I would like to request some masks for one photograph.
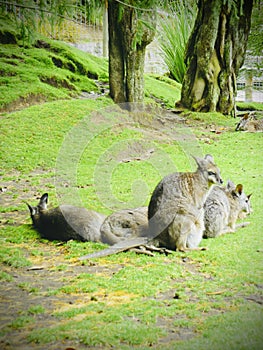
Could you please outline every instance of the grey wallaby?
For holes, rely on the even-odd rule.
[[[197,170],[194,172],[174,173],[164,177],[155,189],[152,195],[148,209],[149,231],[156,237],[154,240],[158,245],[173,250],[177,250],[182,251],[203,249],[198,247],[202,239],[204,227],[204,211],[203,206],[210,188],[211,184],[222,184],[223,182],[220,176],[220,172],[211,155],[207,155],[203,158],[194,157],[197,164]]]
[[[197,170],[194,172],[174,173],[167,176],[162,179],[153,192],[148,208],[148,229],[143,237],[133,238],[122,241],[105,250],[81,257],[80,260],[114,254],[136,246],[144,245],[149,243],[161,247],[173,250],[177,249],[181,251],[201,249],[197,247],[202,239],[204,227],[204,210],[203,206],[208,194],[209,189],[212,184],[220,184],[223,182],[220,176],[220,172],[211,155],[207,155],[203,158],[194,157],[197,164]]]
[[[117,243],[131,238],[143,236],[146,230],[148,225],[147,215],[148,207],[140,207],[133,209],[124,209],[116,212],[108,216],[103,223],[100,229],[102,242],[112,245]]]
[[[236,225],[237,219],[241,216],[248,215],[251,213],[251,209],[250,200],[251,194],[247,196],[244,192],[242,183],[235,186],[233,182],[228,181],[226,187],[214,186],[208,196],[204,205],[205,212],[204,217],[205,229],[204,233],[204,237],[209,238],[213,238],[226,233],[235,232],[236,228],[241,227],[245,227],[250,223],[243,223]]]
[[[236,127],[236,131],[258,132],[263,132],[263,119],[257,119],[257,118],[254,113],[255,112],[251,112],[243,115],[240,120]]]
[[[70,205],[63,205],[48,210],[47,206],[48,200],[48,194],[44,193],[41,197],[37,206],[33,207],[27,203],[30,213],[34,228],[40,233],[41,237],[51,240],[56,240],[67,241],[71,239],[82,241],[88,241],[101,242],[100,227],[106,216],[91,210],[87,210],[86,208],[81,208]]]

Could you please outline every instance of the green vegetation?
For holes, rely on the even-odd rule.
[[[0,17],[0,21],[4,24],[0,33],[0,40],[2,43],[0,50],[0,60],[1,68],[0,89],[1,99],[0,110],[14,110],[14,107],[20,108],[25,105],[58,99],[67,99],[78,96],[81,92],[94,92],[98,91],[98,87],[94,81],[98,79],[104,82],[107,78],[107,61],[103,59],[99,59],[93,56],[70,47],[65,44],[40,37],[34,42],[24,47],[20,41],[18,32],[15,27],[12,27],[12,22],[4,21],[4,17]],[[12,28],[13,37],[13,41],[9,40],[6,44],[6,31],[10,32],[9,27]]]
[[[184,60],[185,58],[185,49],[192,30],[193,29],[197,10],[195,2],[190,3],[183,0],[175,2],[171,2],[170,6],[168,6],[168,14],[159,21],[160,30],[159,28],[159,43],[164,59],[169,71],[171,78],[180,83],[182,83],[186,68]]]
[[[55,101],[48,101],[51,97],[48,90],[41,90],[46,103],[7,113],[7,106],[15,110],[18,96],[32,89],[32,96],[38,92],[39,81],[34,56],[41,61],[44,74],[53,71],[50,56],[55,52],[47,48],[23,48],[24,59],[12,57],[12,52],[20,56],[18,45],[2,45],[1,63],[6,61],[6,71],[21,72],[27,79],[11,83],[14,76],[5,76],[5,82],[10,86],[1,85],[2,92],[6,90],[1,121],[1,208],[0,233],[1,293],[6,312],[1,319],[1,342],[15,348],[43,348],[56,347],[84,349],[88,347],[109,349],[113,347],[120,349],[169,349],[188,350],[197,349],[234,350],[259,349],[262,343],[262,214],[263,199],[262,190],[262,133],[239,133],[234,131],[236,120],[219,114],[183,113],[179,116],[174,113],[174,124],[154,124],[162,114],[156,107],[156,113],[138,114],[134,120],[129,113],[115,106],[107,96],[101,96],[96,99],[71,99],[69,88],[52,87]],[[32,229],[25,201],[35,205],[41,193],[48,192],[50,196],[50,207],[57,205],[61,190],[56,180],[58,156],[73,132],[78,129],[83,131],[75,143],[75,149],[82,141],[85,147],[80,150],[75,171],[76,183],[72,186],[62,182],[62,187],[73,193],[77,193],[86,207],[108,214],[121,202],[123,206],[133,203],[147,205],[150,194],[161,177],[176,167],[180,172],[193,169],[191,154],[212,153],[224,178],[243,184],[246,193],[252,193],[253,212],[249,220],[251,224],[235,233],[201,242],[208,251],[185,253],[176,252],[168,256],[156,254],[151,257],[130,252],[84,262],[77,261],[79,256],[104,249],[105,245],[99,243],[70,241],[66,243],[45,241]],[[180,92],[180,86],[166,77],[146,76],[146,101],[155,106],[160,102],[171,109]],[[97,74],[101,83],[106,81],[106,62],[81,53],[61,44],[50,42],[51,47],[59,47],[58,57],[74,57],[74,62],[82,62],[86,70]],[[57,68],[62,80],[67,78],[69,70]],[[83,91],[83,86],[70,79],[77,92]],[[155,149],[151,158],[143,157],[149,149]],[[184,138],[176,137],[182,130]],[[66,156],[71,160],[70,148]],[[17,65],[9,64],[12,58]]]
[[[148,99],[153,99],[163,103],[168,107],[173,108],[175,101],[180,100],[181,85],[173,80],[163,76],[159,76],[151,74],[145,77],[145,88],[146,102]]]
[[[2,245],[0,249],[0,258],[1,264],[3,264],[14,267],[15,268],[19,268],[31,265],[29,261],[24,257],[22,252],[20,249],[8,248],[5,244],[5,246]]]

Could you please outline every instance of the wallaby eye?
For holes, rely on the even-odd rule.
[[[208,171],[208,175],[213,176],[211,175],[215,176],[216,174],[214,172],[210,171]]]

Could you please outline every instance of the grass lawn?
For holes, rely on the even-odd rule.
[[[14,76],[7,76],[10,98],[4,100],[1,117],[0,230],[1,298],[0,343],[2,349],[116,349],[174,349],[183,350],[204,349],[257,350],[262,348],[263,340],[262,296],[263,285],[262,270],[263,183],[262,133],[235,133],[235,119],[217,114],[185,113],[178,116],[159,109],[153,101],[162,100],[169,108],[177,98],[181,88],[168,79],[154,76],[146,76],[146,100],[152,102],[152,108],[131,114],[120,109],[105,94],[95,99],[79,97],[83,80],[76,85],[74,99],[70,94],[70,87],[53,87],[52,92],[40,90],[45,102],[10,112],[9,108],[17,109],[18,90],[23,98],[31,88],[39,86],[39,73],[32,67],[32,84],[23,81],[21,90],[15,88]],[[49,192],[50,206],[66,201],[76,202],[108,215],[116,209],[147,205],[151,194],[158,181],[170,171],[192,171],[195,167],[190,154],[203,155],[208,153],[213,155],[224,179],[243,184],[246,194],[251,193],[253,212],[249,220],[251,224],[235,233],[201,242],[208,251],[184,253],[175,252],[167,257],[156,253],[153,257],[138,255],[132,252],[81,262],[78,257],[107,247],[99,243],[70,241],[66,243],[45,241],[32,229],[25,201],[35,204],[42,193]],[[28,71],[26,60],[41,53],[35,48],[30,52],[25,49],[22,56],[13,50],[21,76]],[[97,71],[98,80],[105,83],[107,73],[96,69],[100,62],[95,58],[85,63],[93,73]],[[7,45],[3,45],[7,53],[6,72],[16,67],[8,61],[12,55]],[[46,77],[50,72],[50,50],[41,54],[47,61]],[[62,57],[75,55],[74,62],[82,59],[74,49],[70,54],[64,51]],[[87,78],[94,89],[97,85],[92,78]],[[64,74],[63,69],[59,71],[61,80],[66,79]],[[7,86],[2,82],[2,88],[7,97]]]

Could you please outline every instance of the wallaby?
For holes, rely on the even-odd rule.
[[[116,212],[108,216],[104,221],[100,229],[102,242],[107,244],[112,245],[117,243],[131,238],[143,236],[145,231],[147,230],[148,222],[147,215],[148,207],[140,207],[133,209],[124,209]]]
[[[40,233],[41,237],[51,240],[56,240],[67,241],[71,239],[82,241],[86,241],[101,242],[100,227],[106,217],[106,216],[85,208],[81,208],[70,205],[63,205],[47,210],[48,194],[46,193],[41,196],[38,206],[32,207],[27,202],[34,228]]]
[[[243,223],[236,225],[237,219],[244,213],[248,216],[251,212],[250,199],[251,195],[246,196],[243,190],[243,185],[239,183],[236,187],[232,181],[228,181],[226,187],[214,186],[208,196],[204,205],[205,212],[204,216],[205,230],[203,236],[206,238],[213,238],[221,235],[226,233],[235,232],[236,228],[241,227],[245,227],[250,223]]]
[[[169,249],[183,251],[204,249],[198,247],[202,239],[204,227],[204,210],[203,206],[210,188],[211,184],[222,184],[223,182],[220,176],[220,172],[211,155],[207,155],[203,158],[194,157],[197,164],[197,170],[194,172],[189,172],[181,173],[177,172],[164,177],[154,190],[148,208],[149,231],[155,238],[154,243]]]
[[[249,113],[247,113],[242,117],[237,125],[235,130],[238,131],[257,132],[263,132],[263,118],[261,119],[257,119],[253,112]]]
[[[194,157],[198,167],[196,172],[174,173],[164,177],[154,190],[148,208],[148,229],[144,231],[144,236],[132,238],[119,242],[105,250],[81,257],[80,260],[104,256],[117,253],[136,246],[151,244],[173,250],[177,249],[181,251],[203,249],[198,247],[203,235],[204,225],[204,210],[203,206],[211,184],[222,184],[222,180],[220,176],[220,172],[211,155],[207,155],[203,158]]]

